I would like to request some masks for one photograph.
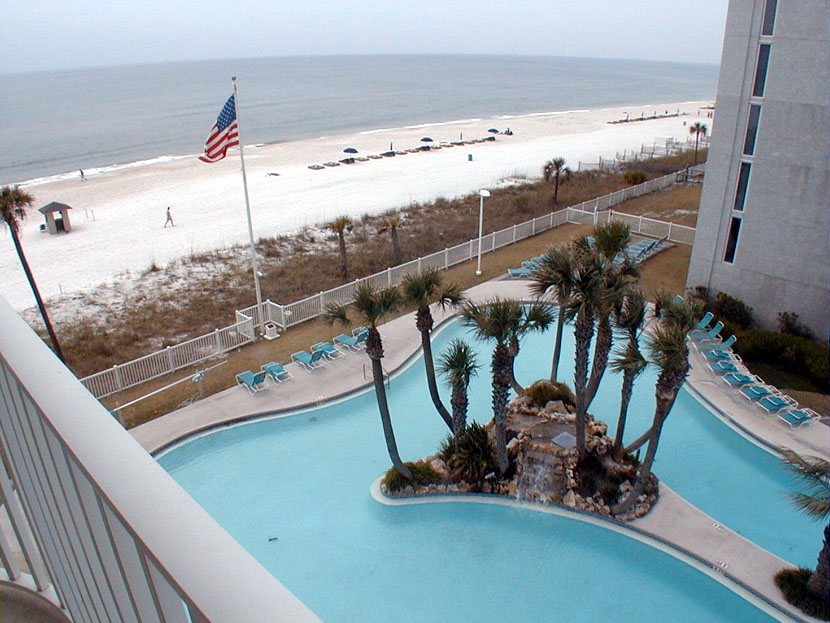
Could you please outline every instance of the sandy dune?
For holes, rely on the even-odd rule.
[[[454,197],[498,184],[500,180],[513,176],[539,177],[544,161],[560,155],[575,169],[578,161],[591,162],[670,137],[687,140],[691,123],[700,120],[712,127],[701,108],[708,101],[599,110],[541,114],[367,132],[248,148],[245,154],[255,237],[285,233],[344,214],[376,213],[440,197]],[[248,240],[239,158],[235,153],[216,164],[200,163],[195,157],[89,175],[84,183],[79,178],[25,187],[35,198],[35,208],[56,200],[71,205],[72,233],[54,236],[38,232],[42,217],[34,209],[23,227],[23,245],[39,285],[46,298],[91,287],[127,270],[141,272],[153,262],[162,265],[186,255]],[[485,137],[489,128],[512,129],[513,136],[498,135],[496,141],[410,154],[313,171],[307,165],[343,159],[345,147],[356,147],[362,156],[384,152],[393,143],[396,150],[418,147],[423,136],[431,136],[436,143]],[[0,236],[0,294],[19,310],[35,304],[8,235]],[[685,116],[609,126],[608,120],[679,110]],[[163,228],[166,206],[171,206],[176,228]]]

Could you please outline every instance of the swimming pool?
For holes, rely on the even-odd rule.
[[[715,581],[671,557],[627,537],[571,519],[507,507],[452,503],[397,507],[380,506],[369,494],[369,484],[389,466],[373,392],[366,392],[346,400],[286,418],[266,420],[218,431],[177,447],[158,460],[245,548],[325,621],[537,620],[542,612],[573,622],[603,619],[650,621],[764,621],[773,620]],[[684,394],[669,419],[655,470],[670,486],[727,525],[775,552],[774,545],[809,565],[817,552],[820,528],[808,523],[810,538],[798,538],[804,523],[778,492],[788,487],[787,475],[765,453],[740,437]],[[392,380],[389,397],[400,452],[407,461],[432,453],[447,431],[429,403],[420,360]],[[552,336],[530,337],[517,361],[517,376],[523,383],[545,375],[549,369]],[[483,368],[471,389],[471,415],[480,421],[489,419],[488,345],[477,344]],[[645,405],[632,413],[632,438],[650,420],[654,375],[648,373],[638,381],[636,400]],[[601,387],[591,412],[616,414],[619,377],[608,374]],[[436,353],[464,329],[453,323],[435,337]],[[747,494],[747,482],[758,482],[764,491]],[[563,362],[562,379],[572,377],[567,356]],[[781,498],[766,520],[766,505]],[[685,438],[694,448],[675,447]],[[709,509],[693,496],[706,498]]]

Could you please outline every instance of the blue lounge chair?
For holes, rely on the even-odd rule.
[[[751,401],[755,401],[775,395],[779,395],[776,389],[766,385],[749,385],[743,387],[739,390],[742,395]]]
[[[511,278],[526,278],[532,275],[533,270],[526,268],[509,268],[508,273]]]
[[[269,362],[261,366],[262,371],[266,373],[268,377],[272,379],[275,383],[279,383],[285,380],[293,379],[293,375],[286,371],[280,363],[274,362]]]
[[[713,372],[721,374],[732,373],[738,373],[742,372],[742,368],[737,366],[736,364],[728,361],[719,361],[715,363],[707,363],[707,364]]]
[[[771,413],[785,409],[791,409],[797,407],[797,403],[791,397],[780,395],[774,395],[761,399],[756,404],[769,413]]]
[[[819,420],[820,415],[811,409],[802,407],[797,409],[792,409],[777,414],[777,417],[786,423],[792,428],[799,428],[805,424],[810,424]]]
[[[709,324],[714,318],[713,314],[711,312],[707,312],[698,322],[692,329],[691,331],[704,331]]]
[[[267,374],[263,372],[254,373],[248,370],[246,370],[236,375],[237,384],[244,386],[252,395],[265,388],[264,382]]]
[[[757,385],[761,380],[757,377],[753,375],[742,373],[729,373],[720,378],[724,381],[724,382],[733,387],[744,387],[750,385]]]
[[[298,363],[310,372],[322,364],[322,359],[324,355],[323,351],[317,351],[310,353],[304,350],[302,350],[292,354],[292,360]]]
[[[730,348],[737,340],[736,336],[732,335],[723,342],[716,342],[694,343],[696,347],[700,352],[713,351],[725,351]]]
[[[358,338],[353,336],[344,334],[337,335],[333,339],[334,343],[339,345],[344,346],[355,352],[359,350]]]
[[[320,342],[311,346],[312,353],[319,351],[323,352],[323,354],[327,359],[332,360],[343,356],[343,353],[338,350],[331,342]]]
[[[696,330],[689,331],[688,336],[693,340],[703,342],[714,340],[717,338],[724,325],[720,320],[709,330],[702,330],[694,331]]]
[[[368,335],[369,331],[369,328],[364,326],[358,326],[352,330],[352,336],[353,334],[356,338],[357,337],[362,334],[367,335]]]
[[[716,350],[703,351],[702,353],[706,360],[712,362],[724,361],[731,362],[741,362],[741,357],[728,349],[720,350]]]

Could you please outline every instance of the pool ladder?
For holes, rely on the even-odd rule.
[[[387,389],[389,389],[391,385],[391,378],[388,372],[382,367],[383,376],[384,380],[384,384]],[[367,373],[367,364],[363,363],[363,377],[365,381],[371,378],[371,372]]]

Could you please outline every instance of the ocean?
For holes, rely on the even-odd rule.
[[[267,58],[152,64],[0,76],[0,142],[5,150],[0,165],[0,184],[33,183],[75,176],[81,168],[89,175],[107,169],[135,166],[198,154],[225,100],[232,94],[231,76],[238,76],[240,130],[245,145],[264,144],[386,128],[428,126],[463,119],[508,119],[513,115],[715,99],[719,67],[710,65],[581,58],[525,56],[365,55]]]

